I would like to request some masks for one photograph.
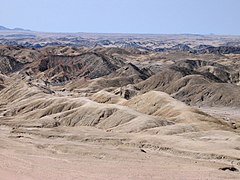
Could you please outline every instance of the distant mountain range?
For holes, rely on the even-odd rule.
[[[16,27],[18,28],[13,28],[13,29],[5,27],[0,25],[0,31],[31,31],[26,29],[20,28]]]
[[[130,48],[137,49],[143,52],[153,51],[156,52],[168,52],[172,51],[185,52],[196,54],[214,53],[217,54],[240,54],[240,36],[214,35],[185,34],[136,34],[92,33],[65,33],[45,32],[41,32],[28,30],[21,28],[15,28],[11,29],[0,25],[0,44],[11,45],[15,45],[22,46],[30,48],[40,48],[48,46],[60,46],[83,47],[93,48],[94,47],[112,47],[129,49]]]

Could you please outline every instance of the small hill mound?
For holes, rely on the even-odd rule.
[[[219,80],[226,83],[228,82],[232,82],[231,80],[234,73],[234,70],[228,67],[215,62],[210,61],[196,60],[182,60],[184,61],[180,61],[174,64],[174,66],[187,68],[188,69],[193,70],[208,77],[209,78],[215,79],[219,81]]]
[[[207,74],[211,73],[212,74],[223,82],[225,83],[229,83],[234,82],[231,74],[234,71],[229,71],[231,72],[222,69],[218,67],[210,66],[205,66],[198,68],[197,71],[203,74]]]
[[[26,48],[21,46],[1,45],[0,48],[0,54],[3,55],[8,56],[14,58],[18,61],[22,63],[29,63],[39,59],[43,56],[42,52],[39,50],[30,48]]]
[[[167,94],[163,92],[155,91],[151,91],[144,94],[136,96],[128,101],[123,103],[123,105],[125,105],[131,108],[133,108],[140,112],[151,115],[156,116],[158,116],[169,119],[176,122],[192,123],[195,122],[205,121],[217,123],[221,123],[218,120],[200,111],[188,106],[181,102],[174,99]]]
[[[193,74],[192,73],[192,71],[188,69],[184,68],[172,67],[168,68],[166,68],[161,71],[158,73],[152,76],[146,80],[137,84],[136,83],[136,88],[146,92],[150,90],[158,89],[163,91],[170,86],[171,83],[187,75]]]
[[[15,59],[11,57],[7,56],[0,56],[0,73],[5,74],[7,74],[15,72],[19,70],[23,67],[23,64],[19,62]]]
[[[228,68],[222,65],[211,61],[195,60],[184,60],[177,62],[173,65],[178,67],[182,67],[192,70],[196,70],[201,67],[206,66],[210,66],[217,67],[223,70],[227,70]]]
[[[240,87],[236,85],[227,83],[214,83],[196,84],[194,85],[189,83],[189,84],[184,87],[173,94],[174,98],[178,99],[186,103],[191,105],[208,106],[225,106],[236,107],[240,107],[240,97],[239,93],[240,91]]]
[[[127,64],[127,65],[123,67],[118,69],[110,74],[106,76],[102,77],[92,80],[92,83],[87,87],[89,88],[95,91],[92,92],[96,92],[103,89],[110,88],[119,88],[138,83],[144,80],[150,76],[132,64]]]
[[[126,101],[126,99],[122,98],[119,96],[112,93],[108,92],[104,90],[102,90],[98,92],[91,96],[91,99],[96,102],[101,103],[116,104]]]
[[[36,64],[31,68],[33,68],[35,72],[42,72],[46,75],[45,76],[52,80],[54,82],[62,82],[67,81],[74,78],[87,77],[91,79],[97,78],[100,77],[107,75],[120,68],[120,67],[123,63],[123,62],[115,60],[110,59],[106,56],[95,53],[83,53],[83,54],[76,56],[48,56],[48,57],[41,60]]]
[[[127,64],[121,68],[118,69],[109,75],[107,76],[111,78],[112,77],[128,77],[133,76],[139,79],[145,80],[146,79],[149,77],[150,77],[150,75],[143,71],[138,68],[138,67],[131,63],[129,63]]]
[[[107,55],[112,55],[110,56],[117,55],[131,55],[131,53],[127,50],[122,48],[114,47],[97,47],[99,48],[94,48],[93,50],[94,52],[103,53]]]

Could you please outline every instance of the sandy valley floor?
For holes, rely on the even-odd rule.
[[[198,154],[199,157],[186,151],[178,152],[164,147],[150,146],[136,147],[145,141],[138,139],[132,135],[117,137],[115,134],[107,135],[100,130],[96,130],[92,128],[76,128],[70,133],[66,131],[63,133],[61,129],[57,129],[59,137],[51,137],[49,130],[40,132],[35,132],[36,135],[20,133],[10,133],[11,128],[1,126],[0,158],[1,160],[0,169],[1,179],[5,180],[12,179],[24,180],[27,179],[84,179],[184,179],[240,179],[240,172],[223,171],[218,169],[232,165],[229,159],[219,158],[214,156],[204,157],[203,154]],[[175,141],[170,137],[166,137],[164,140]],[[236,167],[238,162],[236,159],[234,163]],[[84,133],[85,139],[80,138]]]

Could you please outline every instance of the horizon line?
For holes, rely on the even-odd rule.
[[[8,30],[0,30],[0,32],[2,31],[9,32],[13,31],[24,32],[43,33],[47,33],[60,34],[81,34],[79,33],[86,34],[110,34],[127,35],[193,35],[198,36],[196,35],[203,36],[240,36],[240,34],[226,34],[208,33],[193,33],[189,32],[181,33],[155,33],[133,32],[105,32],[83,31],[68,32],[60,31],[45,31],[29,29],[28,28],[16,27],[11,28],[1,25],[0,26],[1,26],[7,29]],[[22,30],[17,30],[20,29]]]

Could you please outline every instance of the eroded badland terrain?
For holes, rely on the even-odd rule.
[[[87,35],[66,38],[63,34],[56,38],[49,34],[38,37],[31,37],[25,32],[21,35],[7,32],[1,34],[0,59],[0,179],[181,179],[240,179],[240,42],[240,37],[202,36],[197,35],[161,36],[142,36],[136,37],[128,35]]]

